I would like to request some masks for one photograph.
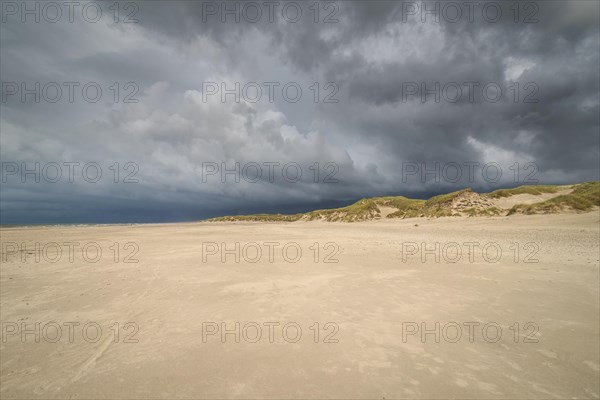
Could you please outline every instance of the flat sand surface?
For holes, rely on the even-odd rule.
[[[599,398],[599,262],[600,214],[596,213],[475,218],[415,219],[353,223],[296,222],[292,223],[201,223],[119,226],[3,228],[0,307],[2,325],[0,391],[1,398],[348,398]],[[69,258],[68,242],[78,242]],[[96,243],[103,251],[94,263]],[[62,255],[58,256],[52,241],[61,245]],[[36,242],[42,250],[36,263]]]

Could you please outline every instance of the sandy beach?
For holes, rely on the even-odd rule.
[[[2,228],[1,309],[1,398],[8,398],[541,398],[599,398],[599,212],[594,213],[498,217],[385,220],[355,223],[298,222],[288,223],[200,223],[112,226],[82,226]]]
[[[363,0],[257,1],[233,0],[13,1],[0,2],[0,400],[34,399],[113,400],[280,400],[600,399],[600,0],[430,1]]]

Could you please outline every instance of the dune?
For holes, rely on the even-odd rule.
[[[227,216],[208,219],[211,222],[253,221],[258,222],[289,222],[318,220],[332,222],[356,222],[388,218],[407,218],[424,217],[435,218],[453,216],[468,216],[472,217],[509,215],[517,213],[530,214],[543,214],[573,212],[586,212],[600,208],[600,182],[588,182],[574,185],[551,185],[523,186],[512,189],[502,189],[489,193],[479,194],[468,188],[450,193],[438,195],[427,200],[411,199],[401,196],[364,198],[346,207],[313,211],[299,214],[262,214]]]

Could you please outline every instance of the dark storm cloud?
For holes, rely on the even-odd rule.
[[[192,219],[228,213],[300,211],[316,207],[333,206],[365,196],[403,194],[422,196],[470,185],[483,190],[516,185],[509,167],[516,162],[537,164],[535,177],[542,182],[555,183],[599,179],[600,52],[599,3],[594,1],[508,2],[480,2],[469,22],[465,6],[457,23],[441,17],[439,23],[408,12],[423,2],[364,1],[320,2],[318,23],[314,23],[313,2],[279,2],[271,22],[264,6],[258,23],[249,23],[242,15],[238,24],[230,14],[223,24],[220,13],[206,13],[225,2],[140,1],[136,24],[113,23],[110,12],[99,22],[22,23],[12,17],[1,24],[1,73],[3,82],[96,82],[103,87],[103,99],[95,104],[83,101],[48,103],[12,96],[1,104],[2,162],[101,162],[105,173],[113,162],[137,164],[138,185],[118,185],[105,180],[93,185],[81,180],[73,183],[23,183],[13,177],[2,183],[2,222],[159,221]],[[302,101],[293,104],[278,97],[273,101],[222,103],[216,95],[203,102],[202,81],[233,85],[237,82],[297,82],[304,90]],[[269,162],[301,164],[304,173],[297,183],[261,176],[256,183],[201,179],[205,164]],[[432,166],[436,163],[495,162],[502,166],[504,175],[497,183],[482,179],[479,173],[474,181],[403,180],[403,164],[407,162]],[[502,87],[504,97],[498,102],[486,101],[478,90],[473,102],[465,91],[459,101],[421,101],[420,94],[403,97],[407,82],[431,88],[436,84],[476,82],[480,87],[491,82]],[[111,87],[117,81],[122,92],[125,82],[136,83],[135,103],[113,102]],[[321,97],[329,93],[322,85],[335,82],[337,103],[313,103],[310,85],[319,81]],[[301,5],[303,15],[292,23],[280,13],[290,3]],[[495,22],[486,21],[481,11],[488,4],[501,7],[502,17]],[[336,183],[323,183],[323,166],[332,161],[336,167]],[[315,182],[311,165],[319,163],[321,182]],[[427,9],[448,7],[446,2],[427,2]],[[515,83],[519,83],[520,101],[512,99]],[[246,7],[244,2],[229,2],[227,7]],[[523,102],[528,93],[538,102]],[[106,12],[113,1],[102,3]],[[515,3],[520,7],[515,23]]]
[[[439,53],[422,57],[398,58],[402,61],[388,61],[373,63],[352,61],[348,67],[337,65],[329,76],[348,88],[347,110],[338,115],[338,122],[347,130],[378,138],[382,153],[393,148],[393,154],[400,160],[405,158],[429,161],[471,160],[478,159],[467,139],[471,137],[507,151],[522,152],[530,156],[542,170],[564,170],[581,179],[597,179],[599,138],[598,131],[598,3],[590,2],[560,3],[560,2],[539,3],[538,24],[516,24],[509,18],[493,23],[441,23],[443,47]],[[523,84],[533,81],[539,88],[538,103],[505,101],[494,104],[480,100],[472,104],[465,101],[421,104],[417,101],[401,103],[402,85],[407,82],[424,82],[431,88],[434,82],[480,82],[498,82],[506,89],[511,85],[505,75],[506,61],[523,59],[532,64],[516,80]],[[533,136],[530,142],[518,141],[523,131],[530,131]],[[409,35],[415,26],[402,25],[402,32]],[[419,44],[425,47],[435,44],[426,41]],[[504,15],[510,15],[504,6]],[[385,108],[384,116],[379,112]]]

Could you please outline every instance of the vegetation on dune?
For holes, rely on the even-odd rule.
[[[299,220],[302,216],[302,214],[294,214],[290,215],[282,214],[254,214],[252,215],[226,216],[214,218],[207,220],[213,222],[233,222],[237,221],[256,222],[291,222]]]
[[[592,203],[593,205],[600,206],[600,182],[586,182],[575,186],[573,192],[570,194],[577,196],[586,200]]]
[[[458,197],[465,194],[469,193],[473,193],[469,187],[465,189],[441,195],[435,196],[426,201],[423,206],[426,216],[431,217],[441,217],[457,215],[450,206],[453,201]]]
[[[545,201],[527,205],[523,204],[519,204],[514,206],[509,210],[508,215],[519,213],[524,214],[540,214],[557,213],[564,210],[573,210],[578,212],[589,211],[595,206],[600,206],[600,182],[588,182],[573,186],[573,191],[568,194],[555,197]]]
[[[402,209],[394,212],[387,215],[387,218],[400,218],[402,219],[407,218],[426,217],[426,216],[420,208],[408,208],[406,209]]]
[[[292,214],[288,215],[282,214],[261,214],[221,217],[215,218],[208,220],[213,222],[222,221],[238,221],[261,222],[292,222],[300,220],[315,220],[324,219],[331,222],[340,221],[352,222],[372,219],[381,213],[373,199],[362,199],[348,206],[334,209],[325,209],[312,211],[304,214]]]
[[[418,217],[423,215],[423,204],[427,201],[416,199],[409,199],[402,196],[396,197],[386,197],[382,198],[382,205],[397,208],[398,210],[387,215],[387,218],[407,218]]]
[[[486,209],[481,209],[469,208],[462,211],[469,217],[486,216],[496,216],[503,215],[504,211],[494,206],[495,207],[484,208]]]
[[[386,197],[375,198],[375,202],[383,206],[396,208],[401,209],[418,208],[421,204],[425,202],[425,200],[415,199],[410,199],[403,196],[390,196]]]
[[[340,208],[332,209],[318,210],[308,213],[306,219],[311,220],[325,219],[330,222],[335,222],[340,221],[349,222],[362,221],[372,219],[380,215],[380,211],[376,203],[375,199],[362,199],[348,206]]]
[[[403,207],[398,207],[399,210],[389,215],[388,218],[438,217],[444,217],[461,215],[460,213],[453,209],[453,202],[467,194],[474,192],[469,188],[445,194],[435,196],[427,200],[416,200],[406,199],[407,201],[402,203]]]
[[[450,202],[460,195],[466,193],[472,192],[472,189],[468,188],[445,194],[438,195],[431,198],[425,202],[425,207],[430,208],[434,208],[439,207]]]
[[[381,207],[395,208],[395,211],[387,215],[387,218],[403,218],[426,217],[430,218],[465,215],[474,217],[506,215],[506,210],[495,206],[493,200],[520,194],[540,195],[544,193],[556,193],[561,190],[562,186],[539,185],[541,186],[523,186],[512,189],[503,189],[480,195],[474,192],[469,188],[442,195],[435,196],[427,200],[411,199],[401,196],[393,196],[369,198],[362,199],[350,205],[341,208],[317,210],[305,213],[293,214],[261,214],[221,217],[210,219],[209,221],[233,222],[238,221],[261,222],[286,222],[323,220],[331,222],[353,222],[373,220],[381,218]],[[563,210],[588,211],[595,206],[600,206],[600,182],[588,182],[572,186],[573,190],[570,194],[557,196],[548,200],[532,204],[517,204],[508,211],[508,215],[519,213],[525,214],[556,213]]]
[[[508,197],[521,194],[540,195],[544,193],[555,193],[559,191],[560,187],[553,185],[540,185],[538,186],[521,186],[516,188],[510,189],[502,189],[491,192],[483,195],[492,198],[497,198]]]

